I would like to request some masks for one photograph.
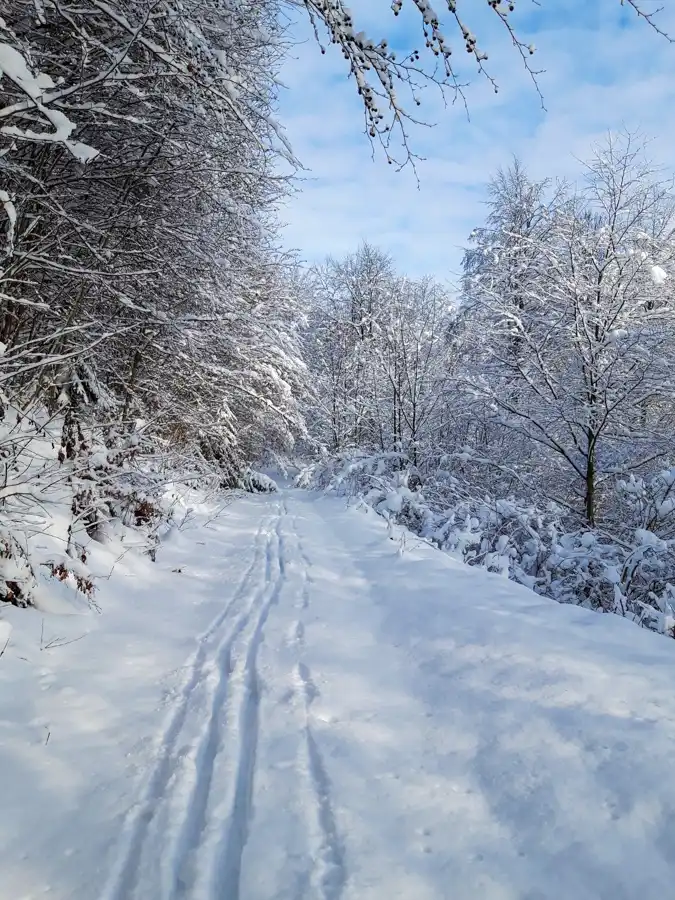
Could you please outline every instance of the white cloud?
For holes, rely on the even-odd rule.
[[[299,250],[305,259],[314,260],[351,251],[364,238],[391,252],[401,268],[412,274],[430,272],[445,280],[458,271],[467,234],[484,217],[485,184],[492,172],[518,154],[536,177],[576,176],[580,166],[573,156],[584,157],[607,130],[625,127],[655,137],[650,151],[657,160],[668,162],[675,137],[669,114],[675,99],[675,48],[638,21],[625,22],[618,0],[593,0],[592,14],[587,0],[583,6],[568,5],[568,18],[527,15],[526,25],[536,27],[537,63],[547,70],[539,78],[547,108],[545,113],[516,53],[494,29],[484,32],[491,65],[502,89],[496,97],[485,83],[476,83],[468,93],[470,122],[459,104],[446,110],[435,93],[427,92],[423,109],[428,120],[439,122],[434,128],[412,127],[411,138],[414,150],[425,158],[417,163],[417,178],[411,168],[398,172],[371,148],[363,132],[363,119],[358,99],[337,52],[322,56],[310,39],[298,46],[281,75],[289,90],[282,96],[280,115],[297,154],[308,170],[300,190],[284,210],[287,243]],[[372,20],[373,0],[360,0]],[[355,18],[359,16],[359,2],[353,2]],[[669,16],[675,32],[675,9]]]

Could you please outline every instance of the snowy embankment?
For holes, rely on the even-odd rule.
[[[352,451],[333,457],[328,456],[302,469],[297,484],[349,499],[353,504],[370,506],[401,534],[404,540],[407,529],[466,564],[496,572],[557,601],[617,615],[670,638],[675,637],[675,540],[672,536],[672,518],[675,513],[675,468],[664,469],[647,481],[632,476],[615,485],[625,504],[624,538],[614,537],[601,527],[592,527],[564,516],[562,508],[551,503],[544,509],[512,496],[503,498],[473,495],[467,483],[444,468],[428,467],[423,479],[407,454],[395,452],[372,455]],[[457,454],[465,460],[472,454]]]
[[[298,490],[239,498],[221,517],[204,508],[165,541],[154,564],[146,557],[124,555],[97,595],[104,614],[46,615],[33,610],[2,609],[3,631],[15,626],[0,662],[0,897],[63,900],[262,900],[308,898],[327,900],[558,900],[659,900],[670,895],[675,872],[675,788],[668,777],[675,737],[675,701],[670,690],[675,647],[617,617],[605,617],[544,599],[502,578],[464,565],[409,536],[403,549],[376,514],[346,508],[343,502]]]

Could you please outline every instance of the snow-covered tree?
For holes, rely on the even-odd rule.
[[[312,310],[306,343],[308,363],[316,376],[314,418],[317,435],[334,452],[353,446],[392,452],[404,450],[416,461],[421,449],[429,447],[447,377],[445,332],[450,313],[448,294],[431,279],[413,280],[396,274],[391,258],[365,243],[355,254],[339,261],[331,260],[316,271],[311,281]]]
[[[275,74],[281,52],[277,2],[126,0],[34,4],[31,0],[12,0],[2,8],[0,43],[0,401],[10,423],[1,436],[5,461],[25,451],[27,421],[38,435],[46,421],[61,429],[61,451],[46,475],[31,467],[31,478],[67,481],[73,494],[72,513],[93,534],[108,516],[122,514],[120,503],[150,522],[154,498],[129,487],[129,466],[148,472],[173,456],[176,465],[231,486],[265,444],[288,447],[303,426],[296,399],[304,388],[304,371],[295,334],[297,314],[292,275],[293,263],[277,248],[275,208],[288,186],[277,164],[281,156],[294,163],[272,114],[276,91]],[[15,477],[15,466],[5,466],[4,516]]]
[[[673,261],[673,197],[669,182],[661,180],[630,135],[609,141],[587,166],[585,187],[577,195],[556,194],[554,205],[540,203],[538,229],[508,231],[512,249],[493,259],[485,271],[474,273],[475,253],[469,256],[465,293],[475,320],[470,328],[473,366],[467,373],[467,386],[482,401],[488,423],[509,436],[498,443],[500,455],[504,441],[518,448],[518,470],[542,490],[542,496],[551,496],[595,524],[606,486],[618,477],[668,456],[674,424],[670,415],[675,347],[671,337],[675,323],[666,275]],[[503,226],[496,224],[493,238],[498,247]],[[512,262],[515,258],[519,276],[513,281]]]

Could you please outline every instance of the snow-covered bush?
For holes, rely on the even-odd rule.
[[[625,617],[658,632],[675,637],[675,540],[658,537],[651,528],[657,523],[667,521],[673,511],[670,501],[675,472],[667,469],[646,484],[636,479],[618,484],[618,492],[633,511],[636,525],[629,540],[612,539],[597,529],[569,530],[570,522],[563,509],[551,503],[545,511],[515,498],[472,497],[468,484],[440,467],[422,474],[402,453],[370,455],[354,453],[324,459],[305,468],[296,479],[297,486],[317,488],[368,504],[387,520],[407,528],[467,564],[504,575],[551,599]]]
[[[146,441],[141,428],[125,432],[113,427],[101,428],[85,421],[86,408],[65,402],[52,414],[39,405],[29,412],[6,404],[0,430],[0,601],[20,606],[39,605],[44,592],[54,579],[87,602],[94,603],[95,584],[87,565],[91,543],[112,540],[131,529],[135,547],[154,556],[162,527],[172,519],[177,499],[167,488],[167,474],[179,479],[180,461],[168,454],[162,459],[156,443]]]
[[[78,514],[78,496],[80,489],[64,471],[65,461],[64,442],[69,442],[72,430],[65,417],[49,418],[45,411],[20,412],[6,402],[0,428],[0,475],[2,482],[0,493],[0,601],[19,606],[32,605],[38,599],[42,585],[51,577],[66,583],[91,600],[93,593],[93,584],[86,564],[88,554],[78,539],[87,529]]]
[[[643,529],[638,529],[631,544],[613,542],[591,531],[561,535],[554,545],[546,561],[542,577],[535,585],[535,589],[561,602],[574,603],[604,612],[619,614],[653,630],[673,636],[675,601],[675,549],[672,544]]]
[[[275,493],[278,489],[276,482],[270,477],[262,473],[249,468],[238,478],[238,486],[240,489],[250,493]]]

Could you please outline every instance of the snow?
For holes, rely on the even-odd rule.
[[[66,616],[4,609],[0,632],[12,636],[0,663],[0,772],[0,896],[73,900],[265,900],[303,897],[324,900],[535,900],[661,899],[670,895],[675,868],[675,788],[668,776],[675,737],[675,699],[670,691],[675,645],[627,622],[549,601],[496,575],[468,567],[387,523],[373,511],[306,491],[282,489],[276,493],[241,497],[216,516],[213,509],[196,505],[186,525],[169,533],[154,563],[128,552],[121,560],[101,547],[88,562],[99,574],[101,616],[87,610]]]
[[[23,130],[13,126],[4,126],[0,128],[0,133],[20,139],[41,142],[63,143],[77,160],[83,163],[91,162],[100,152],[81,142],[70,140],[70,136],[76,127],[63,112],[45,105],[44,92],[57,87],[50,76],[44,73],[33,75],[21,53],[7,42],[0,42],[0,82],[4,75],[24,92],[34,103],[37,108],[55,128],[54,132],[35,132],[30,129]],[[5,204],[5,208],[11,220],[12,214]]]
[[[651,268],[651,275],[653,283],[658,286],[662,285],[668,278],[668,274],[662,267],[654,264]]]
[[[10,45],[4,42],[0,42],[0,77],[4,74],[19,86],[29,96],[34,100],[39,101],[45,90],[56,87],[53,81],[47,74],[32,75],[21,53]]]
[[[9,221],[9,227],[7,232],[6,245],[6,251],[9,256],[13,249],[15,229],[16,225],[16,209],[12,200],[8,192],[4,190],[0,190],[0,202]]]
[[[388,493],[385,502],[386,507],[389,511],[397,513],[401,511],[403,504],[404,496],[400,490],[396,490]]]
[[[9,643],[12,632],[12,627],[10,623],[0,618],[0,652],[4,652]]]

